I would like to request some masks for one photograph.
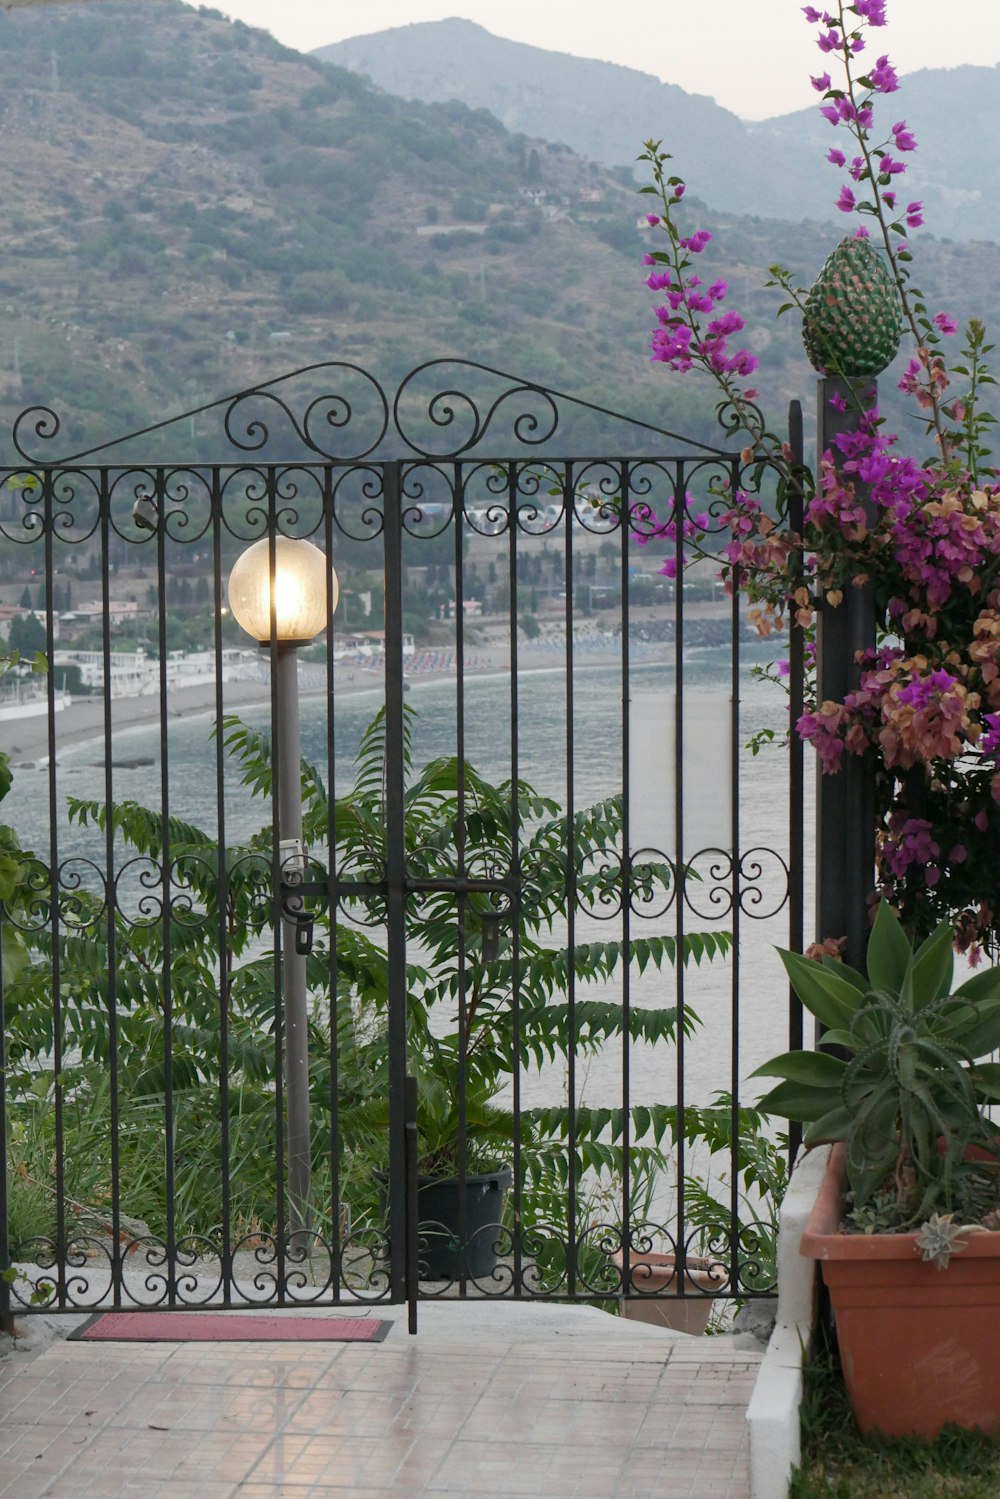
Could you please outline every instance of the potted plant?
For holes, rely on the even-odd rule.
[[[887,902],[881,903],[870,938],[865,976],[826,953],[820,960],[781,952],[796,994],[825,1029],[824,1042],[838,1051],[790,1052],[766,1062],[756,1074],[782,1079],[760,1101],[760,1109],[805,1123],[804,1144],[835,1143],[820,1194],[802,1240],[801,1253],[819,1260],[831,1298],[848,1392],[861,1430],[932,1438],[949,1422],[1000,1436],[1000,1188],[1000,1142],[986,1106],[1000,1098],[1000,1064],[979,1060],[1000,1048],[1000,968],[981,971],[952,991],[954,930],[945,923],[914,947]]]
[[[412,1056],[410,1065],[417,1078],[419,1260],[421,1280],[454,1282],[462,1278],[482,1279],[493,1275],[502,1256],[510,1252],[513,1237],[504,1224],[506,1195],[512,1181],[513,1114],[495,1104],[496,1090],[484,1077],[467,1077],[463,1110],[457,1094],[458,1061],[448,1043],[433,1042],[428,1054]],[[388,1182],[387,1172],[376,1173],[383,1189]]]
[[[682,1275],[674,1253],[651,1251],[629,1251],[627,1271],[624,1249],[613,1251],[612,1261],[622,1278],[621,1313],[627,1318],[666,1327],[689,1334],[699,1335],[705,1332],[716,1298],[726,1289],[729,1276],[728,1266],[716,1257],[701,1255],[686,1255]]]

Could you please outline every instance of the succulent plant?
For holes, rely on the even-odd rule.
[[[923,1260],[940,1270],[946,1269],[951,1256],[964,1250],[969,1235],[982,1230],[980,1225],[955,1223],[952,1214],[939,1215],[935,1213],[922,1225],[915,1243],[921,1251]]]
[[[936,1213],[961,1212],[978,1220],[1000,1205],[1000,1154],[996,1126],[987,1119],[982,1106],[1000,1099],[1000,1063],[979,1061],[1000,1047],[1000,969],[981,970],[952,993],[954,931],[943,922],[915,951],[890,906],[881,903],[867,948],[867,976],[827,955],[821,962],[789,952],[780,953],[796,994],[826,1029],[822,1041],[839,1051],[789,1052],[764,1064],[755,1074],[783,1079],[760,1100],[760,1109],[806,1123],[805,1144],[844,1140],[848,1182],[858,1226],[870,1226],[876,1202],[881,1228],[907,1229]]]
[[[803,340],[809,360],[817,371],[851,377],[873,377],[885,370],[897,352],[902,330],[902,313],[899,292],[882,259],[867,240],[847,237],[830,253],[806,299],[803,316]]]

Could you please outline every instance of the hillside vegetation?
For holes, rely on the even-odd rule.
[[[372,369],[388,385],[421,361],[447,355],[475,359],[681,432],[716,440],[711,396],[649,365],[650,299],[641,263],[651,232],[638,226],[647,207],[625,170],[609,172],[562,146],[507,131],[489,112],[456,103],[406,103],[345,70],[286,49],[263,33],[173,0],[95,6],[0,13],[0,436],[2,457],[12,456],[5,434],[24,405],[51,404],[66,418],[55,453],[69,453],[299,367],[334,358]],[[809,285],[838,233],[827,225],[711,215],[717,238],[704,257],[708,275],[726,274],[766,363],[761,393],[779,408],[793,394],[811,405],[813,384],[792,318],[775,325],[772,294],[760,290],[770,262],[781,258]],[[930,268],[958,313],[995,308],[1000,280],[995,246],[935,246]],[[173,453],[211,458],[204,420],[177,429]],[[617,442],[586,423],[570,430],[574,443]]]

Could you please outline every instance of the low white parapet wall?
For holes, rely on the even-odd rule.
[[[787,1499],[791,1474],[801,1458],[799,1409],[803,1392],[803,1363],[810,1351],[815,1320],[818,1271],[816,1261],[800,1256],[799,1242],[813,1207],[832,1147],[824,1146],[798,1155],[780,1213],[778,1243],[778,1304],[776,1322],[763,1359],[748,1410],[752,1499]]]
[[[20,701],[11,701],[0,704],[0,722],[8,722],[28,718],[40,717],[47,714],[49,706],[46,696]],[[70,707],[73,698],[68,694],[57,693],[53,704],[54,710],[58,712]]]

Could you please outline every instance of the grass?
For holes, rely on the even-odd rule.
[[[851,1414],[835,1344],[820,1345],[805,1372],[805,1397],[802,1409],[802,1466],[792,1477],[789,1499],[901,1499],[1000,1499],[1000,1443],[979,1434],[948,1426],[934,1443],[908,1438],[861,1437]]]

